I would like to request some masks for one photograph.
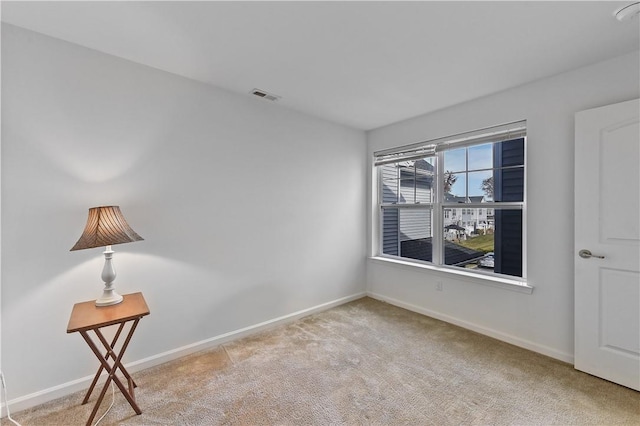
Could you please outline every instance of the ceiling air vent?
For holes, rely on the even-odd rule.
[[[278,100],[282,97],[259,89],[253,89],[250,93],[254,95],[271,101],[276,101]]]

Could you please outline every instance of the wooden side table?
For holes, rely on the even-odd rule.
[[[107,371],[108,377],[86,424],[90,426],[112,380],[118,387],[131,406],[138,415],[142,413],[135,400],[134,390],[137,386],[123,365],[121,361],[140,319],[150,313],[142,293],[131,293],[123,296],[124,300],[116,305],[99,307],[95,306],[95,301],[82,302],[74,305],[67,329],[67,333],[79,332],[100,362],[100,366],[82,403],[86,404],[103,370]],[[120,325],[110,343],[107,340],[99,329],[116,324]],[[132,322],[131,326],[118,354],[116,351],[116,345],[127,322]],[[106,351],[104,356],[89,335],[90,330],[94,332]],[[125,387],[121,381],[116,375],[117,369],[123,374],[127,381],[128,387]],[[113,364],[108,364],[111,357]]]

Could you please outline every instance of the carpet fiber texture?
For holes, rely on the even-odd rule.
[[[570,365],[449,324],[368,298],[364,298],[289,324],[133,374],[137,384],[136,399],[144,414],[137,416],[116,389],[115,405],[100,424],[109,425],[388,425],[399,424],[422,425],[640,425],[640,393],[574,370]],[[12,415],[23,425],[80,425],[85,424],[96,398],[95,391],[89,404],[81,406],[82,392]],[[96,419],[105,411],[112,400],[108,392]]]

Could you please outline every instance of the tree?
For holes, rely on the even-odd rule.
[[[493,176],[482,181],[481,188],[485,193],[487,196],[487,198],[492,199],[494,194],[494,185]]]
[[[450,171],[445,171],[444,176],[444,191],[445,193],[449,193],[452,187],[455,183],[457,180],[457,176]]]

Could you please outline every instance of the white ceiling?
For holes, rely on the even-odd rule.
[[[252,89],[257,88],[282,96],[281,105],[353,127],[368,130],[640,49],[639,19],[621,23],[613,17],[614,11],[632,2],[391,2],[210,2],[206,1],[188,2],[12,2],[2,1],[2,21],[249,96]]]

